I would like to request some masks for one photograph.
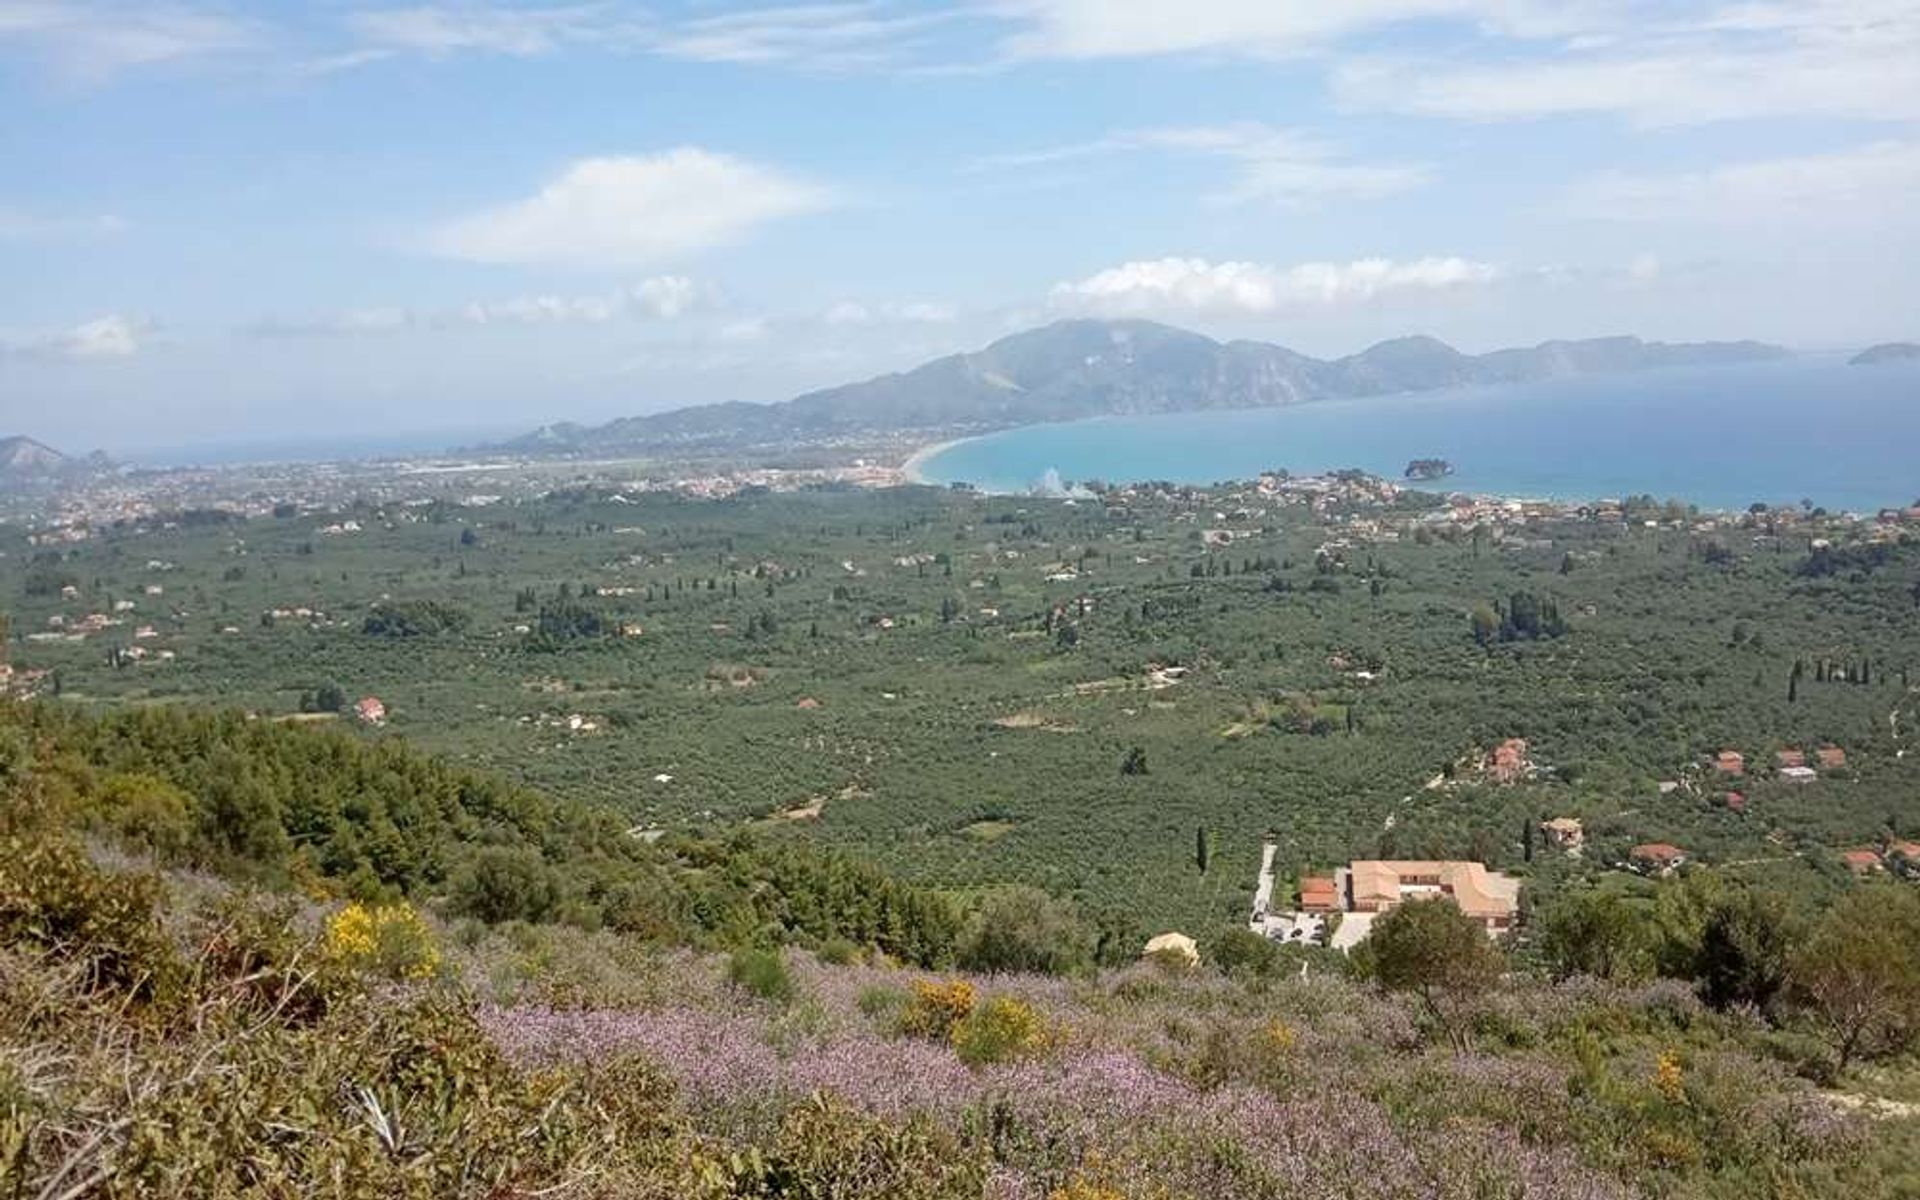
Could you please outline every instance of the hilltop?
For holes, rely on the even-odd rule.
[[[0,439],[0,478],[45,476],[57,473],[69,463],[67,456],[29,437],[16,435]]]
[[[1920,344],[1899,342],[1880,344],[1867,348],[1849,360],[1850,365],[1863,366],[1902,362],[1920,361]]]
[[[112,467],[113,463],[104,453],[97,451],[82,458],[74,458],[27,436],[16,435],[0,438],[0,491],[11,489],[33,491],[83,478]]]
[[[859,433],[982,430],[1102,416],[1259,408],[1478,384],[1508,383],[1670,366],[1752,361],[1786,355],[1780,347],[1754,342],[1668,344],[1623,337],[1560,341],[1469,356],[1430,336],[1391,339],[1344,358],[1323,361],[1270,343],[1245,340],[1220,342],[1194,332],[1144,320],[1066,320],[1003,338],[978,351],[946,355],[911,370],[813,392],[771,406],[736,402],[686,408],[589,427],[571,423],[551,424],[497,448],[522,453],[573,453],[751,444],[836,437]]]

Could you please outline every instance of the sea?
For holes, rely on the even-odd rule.
[[[919,463],[919,478],[941,485],[963,482],[993,493],[1059,491],[1084,481],[1206,483],[1246,480],[1280,468],[1300,476],[1351,467],[1398,479],[1413,459],[1440,458],[1453,464],[1454,474],[1422,486],[1435,490],[1574,501],[1647,494],[1715,509],[1810,503],[1836,511],[1868,512],[1920,502],[1920,363],[1850,366],[1842,355],[1801,355],[1768,362],[1589,375],[1533,383],[1467,387],[1274,408],[1106,418],[1019,428],[953,443]]]

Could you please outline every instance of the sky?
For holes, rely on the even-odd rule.
[[[1390,336],[1430,333],[1468,350],[1623,332],[1666,340],[1758,338],[1819,350],[1920,336],[1920,0],[829,0],[770,5],[697,0],[431,3],[0,0],[0,433],[25,433],[70,451],[491,435],[722,400],[770,401],[891,370],[1067,316],[1136,316],[1336,357]]]

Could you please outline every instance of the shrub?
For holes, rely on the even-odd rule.
[[[973,918],[958,952],[961,968],[987,973],[1014,972],[1066,973],[1084,968],[1091,961],[1092,935],[1072,906],[1034,888],[1018,886],[990,896]]]
[[[789,1112],[773,1145],[764,1155],[734,1156],[735,1181],[730,1195],[780,1197],[789,1200],[978,1200],[987,1186],[987,1158],[923,1118],[896,1122],[861,1115],[821,1097]]]
[[[430,930],[419,914],[408,905],[368,906],[356,901],[333,915],[328,921],[322,949],[328,958],[353,969],[397,981],[430,978],[440,967],[441,957]]]
[[[1280,947],[1270,939],[1247,928],[1235,927],[1228,930],[1213,941],[1208,950],[1207,956],[1221,971],[1230,975],[1243,975],[1262,977],[1273,975],[1281,964]]]
[[[727,976],[730,984],[761,999],[784,1005],[793,997],[794,987],[784,959],[777,951],[752,948],[734,950],[728,959]]]
[[[964,981],[953,981],[948,983],[915,982],[913,995],[901,1014],[901,1031],[907,1035],[942,1041],[950,1040],[956,1026],[973,1014],[976,995],[971,984]]]
[[[494,924],[512,920],[542,921],[551,916],[560,903],[559,887],[549,866],[536,851],[528,848],[486,847],[472,856],[454,878],[451,901],[454,912]]]
[[[863,989],[857,997],[856,1006],[860,1013],[871,1019],[880,1019],[890,1016],[894,1017],[896,1026],[900,1023],[900,1015],[908,1002],[907,994],[897,988],[880,985],[873,985]]]
[[[110,873],[93,864],[76,841],[29,817],[21,821],[14,812],[0,813],[0,945],[26,945],[64,960],[84,965],[89,988],[123,990],[148,999],[165,994],[180,975],[180,960],[161,926],[156,910],[161,891],[158,881],[150,875]]]
[[[958,1056],[971,1066],[1003,1062],[1036,1054],[1044,1049],[1050,1039],[1044,1021],[1031,1006],[1015,998],[1000,996],[975,1009],[952,1027],[949,1037]]]

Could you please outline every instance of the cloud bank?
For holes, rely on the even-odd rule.
[[[828,208],[835,199],[826,188],[745,159],[687,146],[656,155],[589,158],[574,163],[532,196],[450,221],[430,234],[427,247],[442,256],[476,262],[609,269],[651,265],[738,241],[767,223]]]
[[[1489,285],[1501,276],[1498,267],[1458,257],[1430,257],[1407,261],[1372,258],[1343,263],[1315,262],[1280,268],[1245,262],[1210,263],[1202,259],[1169,258],[1124,263],[1079,280],[1056,284],[1049,297],[1056,308],[1115,315],[1182,314],[1264,314],[1290,308],[1325,307],[1363,303],[1396,294],[1436,292]]]

